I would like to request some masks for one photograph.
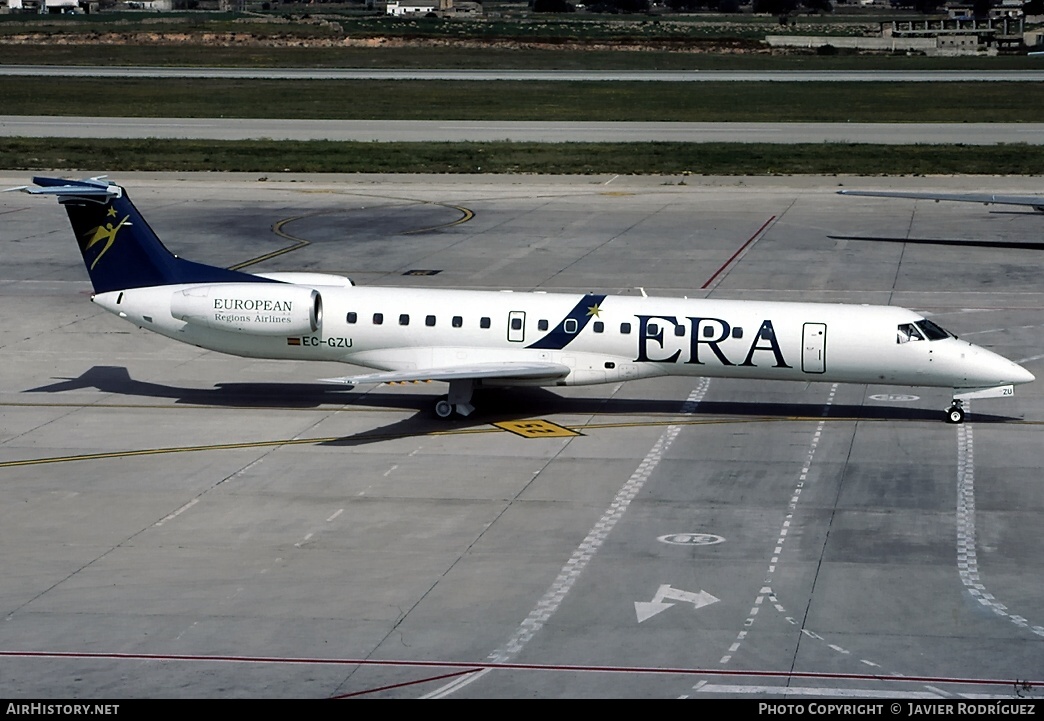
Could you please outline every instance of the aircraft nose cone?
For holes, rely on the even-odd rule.
[[[995,357],[994,370],[998,382],[1005,384],[1022,384],[1031,382],[1035,380],[1035,376],[1030,372],[1020,365],[1006,358],[997,354],[993,354]]]
[[[977,384],[984,386],[1013,385],[1029,383],[1035,380],[1035,375],[1020,365],[992,351],[978,347],[974,356],[978,360],[980,375]]]
[[[1014,370],[1012,383],[1017,384],[1022,384],[1031,382],[1035,380],[1035,375],[1018,364],[1012,363]]]

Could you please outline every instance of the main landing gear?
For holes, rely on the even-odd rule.
[[[470,402],[474,388],[474,381],[470,378],[450,381],[448,395],[438,400],[434,407],[435,415],[441,419],[447,419],[455,413],[466,417],[474,411],[474,407]]]
[[[452,414],[454,409],[452,404],[444,397],[437,401],[434,407],[434,411],[437,417],[444,419],[450,417]]]
[[[947,422],[953,424],[960,424],[964,422],[965,416],[962,400],[958,399],[953,399],[952,404],[947,411]]]

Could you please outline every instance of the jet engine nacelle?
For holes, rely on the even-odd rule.
[[[273,283],[241,283],[191,287],[174,293],[171,298],[171,315],[190,324],[221,330],[256,335],[298,335],[318,332],[322,323],[322,302],[320,292],[311,288]]]

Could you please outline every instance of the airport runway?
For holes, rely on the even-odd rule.
[[[877,386],[660,379],[585,388],[497,392],[478,398],[474,417],[444,423],[429,417],[435,386],[335,387],[316,380],[350,371],[345,366],[244,360],[180,345],[125,324],[96,307],[64,213],[52,198],[0,193],[0,480],[5,496],[0,508],[0,693],[7,698],[769,698],[955,702],[1044,698],[1042,423],[1044,384],[1018,387],[1015,398],[972,401],[964,426],[945,425],[946,390]],[[359,284],[584,291],[884,303],[919,309],[940,324],[1041,374],[1044,366],[1044,258],[1039,245],[1044,216],[1028,210],[836,195],[836,189],[880,189],[879,180],[841,177],[267,176],[240,174],[124,174],[118,178],[168,246],[184,258],[224,265],[247,263],[252,270],[317,270],[348,275]],[[1039,178],[921,178],[889,178],[890,189],[1039,193]],[[30,174],[3,173],[2,188],[26,183]],[[986,241],[1027,244],[1025,249],[988,247]]]
[[[70,66],[21,64],[17,65],[0,65],[0,76],[79,77],[104,78],[174,78],[352,80],[402,80],[616,82],[620,81],[663,82],[873,82],[882,83],[905,82],[1044,82],[1044,70],[1013,70],[863,71],[841,70],[815,71],[730,71],[564,70],[413,68],[344,68],[111,66],[95,65]]]
[[[761,70],[747,71],[725,70],[532,70],[460,68],[215,68],[81,65],[77,66],[45,65],[0,65],[0,75],[15,75],[41,77],[116,77],[120,78],[165,77],[230,78],[272,80],[464,80],[472,81],[503,80],[588,82],[619,81],[675,82],[1044,82],[1044,70]]]
[[[713,142],[790,144],[797,143],[857,143],[891,145],[938,144],[987,145],[1022,143],[1028,145],[1044,145],[1044,123],[753,123],[729,122],[605,122],[337,120],[198,118],[130,118],[31,116],[0,116],[0,137],[37,137],[141,139],[146,138],[227,140],[320,140],[373,142],[634,142],[636,138],[646,142],[708,143]]]

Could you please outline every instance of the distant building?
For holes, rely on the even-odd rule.
[[[44,4],[45,12],[54,13],[68,12],[80,9],[80,4],[78,0],[44,0]]]
[[[426,15],[433,12],[440,16],[447,17],[466,15],[483,15],[483,8],[479,2],[465,1],[454,3],[454,0],[437,0],[405,2],[401,0],[389,0],[386,4],[386,14],[398,16]]]
[[[1020,18],[1024,17],[1023,3],[1022,0],[1002,0],[1001,3],[990,8],[989,15],[992,18]]]
[[[434,12],[438,9],[438,2],[401,2],[398,0],[388,0],[386,8],[386,14],[397,16],[424,15]]]
[[[1000,0],[1002,1],[991,6],[988,12],[988,17],[993,19],[1010,18],[1020,18],[1024,16],[1023,5],[1023,0]],[[945,6],[948,18],[953,19],[971,19],[974,14],[974,5],[970,3],[950,3]]]
[[[973,5],[970,3],[948,3],[944,6],[948,19],[958,19],[971,18],[973,14]]]
[[[59,14],[64,13],[77,13],[81,14],[97,12],[99,4],[97,0],[0,0],[0,7],[8,12],[45,13]]]
[[[464,1],[459,0],[455,2],[451,0],[446,7],[440,10],[440,15],[451,16],[455,16],[484,15],[483,7],[480,2]]]
[[[1023,16],[1014,17],[1002,16],[997,18],[975,19],[966,17],[882,22],[880,37],[796,36],[766,36],[765,41],[771,47],[796,47],[813,49],[828,46],[840,49],[888,52],[921,52],[930,56],[978,55],[994,55],[1006,53],[1018,53],[1036,49],[1044,42],[1043,31],[1029,32],[1025,30],[1026,20]]]

